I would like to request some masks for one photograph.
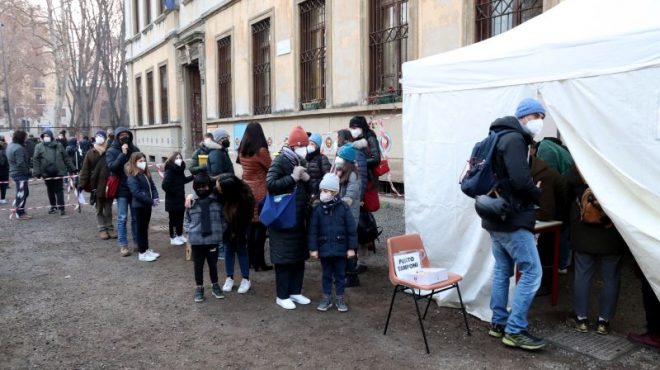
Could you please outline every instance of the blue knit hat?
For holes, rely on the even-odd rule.
[[[102,136],[103,138],[107,138],[107,135],[105,131],[103,130],[98,130],[95,134],[95,136]]]
[[[521,118],[533,114],[537,114],[535,113],[542,114],[545,118],[545,109],[541,103],[537,100],[530,98],[524,98],[519,104],[516,110],[515,114],[517,118]]]
[[[320,148],[322,143],[322,139],[321,135],[317,133],[313,133],[309,138],[310,141],[315,143],[318,149],[319,148]]]
[[[347,161],[349,161],[354,162],[356,158],[356,153],[355,148],[351,145],[345,145],[341,147],[340,147],[337,153],[337,155]]]

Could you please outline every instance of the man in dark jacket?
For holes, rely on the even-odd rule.
[[[61,216],[65,216],[65,201],[63,191],[64,181],[63,177],[70,173],[76,172],[77,170],[65,150],[60,143],[54,140],[53,134],[50,130],[46,130],[42,135],[42,143],[38,144],[35,150],[33,161],[33,175],[38,178],[44,177],[51,208],[48,213],[55,214],[59,212]]]
[[[205,154],[207,161],[209,153],[214,149],[211,149],[212,146],[218,146],[213,142],[213,133],[206,133],[205,136],[204,141],[200,144],[199,148],[195,150],[192,156],[192,161],[191,166],[189,170],[194,176],[204,171],[207,171],[207,164],[200,165],[199,156]]]
[[[35,149],[39,142],[40,144],[39,139],[35,138],[32,134],[29,134],[27,139],[25,143],[25,148],[27,152],[29,160],[29,167],[32,168],[32,161],[34,154]]]
[[[127,226],[126,228],[128,212],[132,200],[132,196],[127,184],[127,176],[124,167],[133,152],[139,152],[139,148],[133,145],[133,135],[129,130],[123,127],[119,127],[116,131],[116,139],[106,153],[106,162],[112,175],[119,177],[120,183],[117,194],[117,225],[118,243],[120,247],[120,252],[122,256],[128,256],[133,252],[129,249],[128,242]],[[137,241],[137,222],[132,212],[131,214],[131,230],[134,243]]]
[[[6,153],[7,145],[4,136],[0,136],[0,204],[6,204],[6,193],[8,185],[9,175],[9,165]]]
[[[208,146],[211,150],[208,155],[207,170],[209,175],[214,181],[222,174],[227,173],[234,174],[234,168],[228,152],[228,149],[230,145],[230,138],[228,133],[225,129],[219,128],[213,131],[213,138],[215,142]]]
[[[493,170],[498,182],[499,193],[509,202],[511,210],[504,219],[482,219],[482,227],[488,231],[492,240],[492,250],[495,260],[490,306],[493,311],[492,322],[489,335],[500,338],[505,345],[531,350],[539,349],[545,346],[545,341],[528,334],[527,312],[540,285],[542,274],[541,264],[534,237],[535,216],[534,203],[538,201],[540,190],[533,182],[528,161],[528,148],[533,138],[542,128],[542,119],[545,115],[544,107],[535,99],[524,99],[519,105],[516,111],[516,117],[505,117],[497,119],[491,124],[490,129],[496,132],[504,130],[511,131],[499,138],[493,158]],[[507,310],[509,286],[516,265],[522,274],[513,298],[511,314]]]
[[[24,146],[26,141],[27,135],[25,131],[17,130],[13,133],[12,142],[7,148],[7,157],[9,165],[9,176],[15,181],[16,189],[16,197],[14,203],[14,207],[19,220],[28,220],[32,218],[25,211],[26,205],[26,201],[29,195],[28,181],[30,176],[29,159],[27,152]]]

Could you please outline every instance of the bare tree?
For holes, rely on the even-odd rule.
[[[112,127],[122,126],[128,121],[127,100],[127,78],[125,64],[125,53],[124,42],[125,34],[124,5],[122,0],[96,0],[99,11],[99,30],[96,42],[103,75],[104,86],[108,95]]]

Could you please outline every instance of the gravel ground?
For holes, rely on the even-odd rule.
[[[466,336],[459,310],[432,306],[426,321],[431,356],[426,354],[410,298],[400,298],[394,306],[394,317],[386,337],[382,334],[391,292],[384,254],[386,237],[404,233],[402,201],[386,202],[376,216],[384,231],[376,254],[365,258],[370,270],[361,276],[362,287],[350,289],[347,294],[350,311],[344,314],[333,311],[321,313],[314,309],[320,297],[320,263],[308,261],[303,290],[314,302],[288,312],[275,305],[273,271],[252,273],[253,289],[246,295],[231,293],[223,301],[212,298],[207,290],[207,300],[200,305],[193,302],[193,263],[184,260],[184,248],[170,246],[166,232],[167,216],[162,207],[155,210],[150,238],[153,248],[163,255],[158,261],[150,264],[138,262],[136,256],[121,258],[115,241],[102,241],[96,238],[95,217],[91,207],[85,206],[81,215],[70,210],[68,219],[46,214],[46,210],[35,210],[31,221],[9,220],[6,210],[0,213],[0,368],[78,368],[82,369],[115,368],[339,368],[371,369],[420,368],[487,369],[499,368],[594,369],[657,369],[660,358],[659,352],[641,348],[616,361],[603,362],[550,346],[541,352],[531,353],[506,348],[486,335],[487,324],[471,317],[469,321],[474,335]],[[551,308],[548,296],[537,299],[530,314],[532,327],[541,335],[549,335],[566,326],[570,293],[569,274],[561,279],[560,305]],[[643,316],[638,282],[633,276],[629,262],[626,266],[619,311],[612,327],[616,335],[642,330]],[[30,188],[29,206],[48,204],[44,184],[37,183]],[[224,266],[220,264],[221,281],[224,277]]]

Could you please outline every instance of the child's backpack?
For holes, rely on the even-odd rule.
[[[580,209],[580,219],[583,223],[590,224],[598,225],[609,224],[610,222],[608,217],[596,199],[595,196],[590,188],[587,188],[580,199],[579,205]]]
[[[460,182],[462,192],[472,198],[489,193],[495,187],[496,183],[495,175],[492,166],[493,157],[497,143],[502,136],[511,132],[516,132],[513,130],[503,130],[498,132],[490,131],[489,135],[483,140],[475,144],[468,162],[468,166],[466,171]]]

